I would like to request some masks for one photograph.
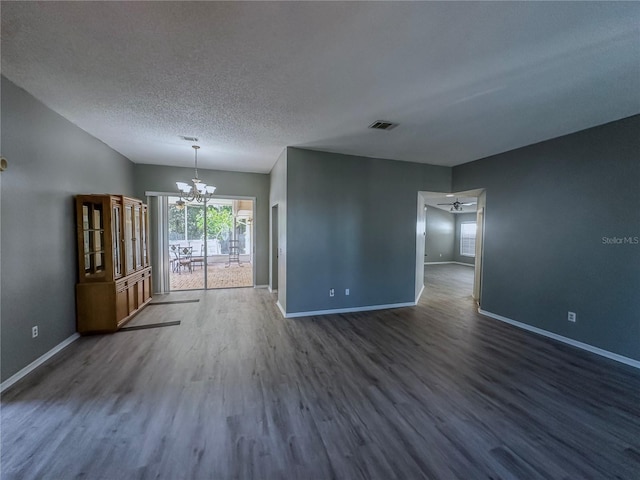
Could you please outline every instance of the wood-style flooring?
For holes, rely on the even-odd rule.
[[[242,289],[177,293],[154,299],[160,301],[199,298],[199,302],[150,306],[131,323],[137,325],[181,320],[179,325],[82,338],[3,395],[1,412],[2,440],[1,463],[3,479],[350,479],[640,479],[640,374],[637,370],[476,314],[471,294],[472,268],[456,265],[427,266],[427,287],[417,307],[382,311],[284,320],[267,290]]]

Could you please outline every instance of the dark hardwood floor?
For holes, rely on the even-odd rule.
[[[82,338],[2,396],[2,479],[407,479],[640,479],[640,371],[475,314],[471,296],[472,268],[456,265],[427,266],[427,288],[416,308],[283,320],[267,290],[241,289],[173,294],[155,301],[201,299],[196,303],[165,304],[147,308],[132,325],[181,320],[181,325]]]

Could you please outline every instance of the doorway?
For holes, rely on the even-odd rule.
[[[423,284],[428,296],[439,295],[453,295],[480,303],[481,299],[482,261],[483,250],[482,245],[483,238],[486,198],[483,188],[456,193],[434,192],[418,192],[417,230],[418,234],[416,242],[416,294]],[[420,230],[425,233],[421,244]]]
[[[169,196],[167,214],[169,268],[169,283],[171,291],[247,287],[254,286],[254,200],[243,198],[215,198],[204,203],[186,202],[182,205],[178,202],[179,197]]]
[[[278,259],[279,255],[278,234],[278,205],[273,205],[271,211],[271,264],[270,289],[272,293],[277,293],[278,285]]]

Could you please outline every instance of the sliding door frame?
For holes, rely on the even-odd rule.
[[[155,260],[151,267],[160,269],[156,272],[154,289],[160,289],[156,293],[163,294],[171,292],[170,285],[170,270],[168,230],[168,198],[179,196],[178,192],[166,192],[146,191],[145,195],[149,206],[152,197],[158,197],[158,207],[154,209],[149,209],[150,223],[154,222],[153,218],[155,214],[155,224],[157,228],[151,229],[151,258]],[[238,200],[252,200],[252,208],[251,250],[249,254],[252,271],[252,288],[256,286],[257,269],[255,264],[256,254],[256,233],[258,229],[257,210],[257,198],[253,196],[221,195],[213,195],[211,199]],[[205,256],[204,261],[205,269],[204,290],[208,290],[207,285],[207,246],[206,223],[204,233],[205,243]],[[206,201],[204,214],[206,222]]]

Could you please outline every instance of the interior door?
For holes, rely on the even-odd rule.
[[[480,207],[477,212],[477,224],[475,250],[475,265],[474,280],[473,297],[479,305],[481,288],[482,268],[483,237],[484,229],[484,207]]]
[[[427,209],[425,196],[418,192],[416,229],[416,258],[415,281],[415,297],[417,303],[424,287],[424,259],[426,239],[426,215]]]
[[[272,206],[271,225],[272,248],[271,249],[271,282],[270,287],[273,292],[277,292],[278,286],[278,216],[278,205]]]

